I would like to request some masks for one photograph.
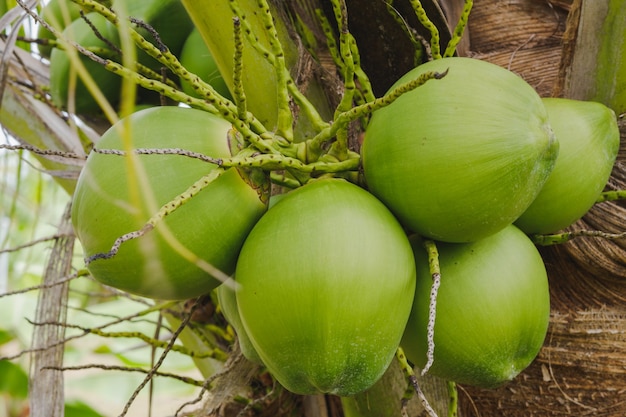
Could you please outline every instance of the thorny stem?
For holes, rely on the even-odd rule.
[[[119,47],[112,42],[101,34],[98,29],[93,23],[86,15],[84,11],[81,8],[80,15],[81,19],[87,24],[95,36],[105,44],[108,48],[116,53],[116,54],[121,55],[123,51]]]
[[[279,154],[269,155],[256,152],[254,156],[242,156],[246,153],[230,158],[217,158],[180,148],[137,148],[132,150],[132,153],[142,155],[178,155],[201,160],[224,168],[237,167],[245,167],[260,168],[269,170],[296,169],[308,174],[335,173],[356,170],[358,169],[358,159],[354,158],[338,162],[317,161],[310,163],[304,163],[300,159]],[[44,156],[54,161],[67,163],[67,160],[85,160],[86,156],[64,151],[41,149],[28,145],[10,145],[0,144],[0,149],[17,150],[27,150],[33,153]],[[128,152],[117,149],[101,149],[95,148],[91,151],[98,153],[121,156],[126,156]],[[292,183],[289,179],[284,178],[285,182],[290,184],[290,188],[297,187],[296,183]],[[272,178],[279,178],[281,174],[276,174]]]
[[[273,66],[277,84],[278,112],[278,129],[277,134],[292,142],[293,140],[293,131],[292,127],[293,119],[289,104],[288,83],[292,82],[284,61],[284,56],[272,18],[268,4],[263,0],[257,1],[262,10],[262,17],[265,22],[265,29],[268,35],[271,50],[269,50],[262,44],[247,20],[245,13],[241,10],[237,1],[233,0],[229,0],[229,4],[234,14],[238,17],[241,26],[251,45]]]
[[[163,74],[159,73],[144,65],[138,62],[135,63],[138,74],[142,75],[150,79],[158,79],[167,85],[172,88],[177,88],[177,84],[169,78]]]
[[[236,0],[229,0],[229,5],[232,11],[236,16],[239,20],[242,28],[248,39],[252,47],[261,55],[266,59],[273,65],[275,65],[275,57],[273,56],[271,51],[264,47],[250,25],[245,14],[244,14]]]
[[[465,5],[459,20],[453,32],[452,38],[448,44],[444,53],[444,57],[450,57],[454,55],[456,51],[456,48],[462,37],[466,28],[471,10],[473,6],[473,0],[465,0]]]
[[[146,23],[139,19],[130,16],[129,19],[130,22],[148,31],[155,41],[157,49],[162,52],[166,52],[168,49],[167,45],[163,42],[161,38],[159,33],[150,25]]]

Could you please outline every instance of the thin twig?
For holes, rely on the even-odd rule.
[[[94,364],[85,364],[87,365],[82,365],[58,367],[46,367],[41,369],[47,369],[61,371],[83,370],[97,368],[95,369],[110,370],[115,370],[129,372],[137,372],[146,374],[150,372],[149,370],[137,367],[130,367],[114,365]],[[152,375],[172,378],[188,384],[200,387],[203,386],[204,382],[192,378],[166,372],[155,371]]]
[[[73,234],[62,233],[60,234],[56,234],[49,236],[36,239],[24,244],[4,249],[0,249],[0,254],[15,252],[34,246],[38,244],[50,241],[73,236]]]
[[[127,402],[122,412],[118,417],[122,417],[127,414],[130,407],[141,391],[152,378],[158,370],[169,353],[172,349],[178,337],[190,321],[193,313],[199,305],[199,297],[194,304],[172,336],[168,344],[156,363],[150,370],[142,382],[133,393]]]
[[[168,343],[155,338],[152,338],[138,331],[107,332],[100,329],[84,327],[79,325],[53,321],[41,322],[33,321],[27,318],[26,320],[31,324],[35,326],[54,326],[80,330],[85,334],[91,334],[102,337],[109,338],[131,338],[138,339],[155,348],[166,348]],[[227,355],[222,351],[216,348],[205,353],[197,353],[188,349],[182,345],[173,345],[171,350],[193,358],[215,358],[223,361],[227,359]]]
[[[117,319],[91,329],[89,330],[98,329],[102,329],[146,315],[162,309],[168,308],[177,302],[170,301],[161,304],[155,305],[133,314],[117,318]],[[91,333],[89,332],[83,332],[83,333],[65,338],[62,340],[44,347],[38,348],[32,348],[23,350],[16,354],[11,356],[0,357],[0,360],[13,360],[30,353],[47,350],[53,347],[65,344],[70,341],[83,337]],[[26,289],[0,295],[0,296],[11,295],[18,293],[25,292],[28,290],[44,288],[56,285],[63,283],[63,281],[58,281],[53,284],[30,287],[30,289]],[[71,280],[77,277],[76,276],[72,276]]]
[[[68,282],[79,277],[89,275],[88,270],[81,270],[77,272],[66,276],[54,282],[36,285],[25,288],[4,293],[0,294],[0,298],[10,296],[21,294],[36,290],[42,290],[67,283]]]
[[[49,149],[43,149],[30,145],[26,144],[14,145],[4,144],[0,144],[0,149],[13,150],[25,150],[41,156],[52,157],[59,157],[57,158],[47,158],[57,162],[64,162],[65,159],[73,159],[86,160],[87,157],[84,155],[59,150]]]

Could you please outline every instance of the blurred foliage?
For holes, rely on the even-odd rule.
[[[0,150],[0,317],[4,318],[0,325],[0,358],[11,358],[0,362],[0,417],[15,417],[26,415],[28,408],[28,355],[18,354],[29,348],[34,327],[29,321],[34,319],[39,290],[34,289],[19,294],[1,295],[40,285],[53,241],[46,239],[57,234],[56,227],[69,200],[67,193],[45,173],[41,171],[38,162],[27,153]],[[71,281],[67,318],[67,323],[81,328],[67,328],[64,366],[84,369],[65,371],[66,416],[96,417],[120,412],[145,375],[117,370],[102,370],[93,366],[140,367],[150,370],[153,353],[149,345],[133,337],[104,337],[87,333],[82,329],[105,326],[107,332],[140,332],[150,337],[154,337],[160,324],[158,312],[107,326],[123,317],[132,316],[151,306],[149,301],[121,296],[84,277]],[[195,398],[198,388],[170,378],[155,378],[153,388],[154,399],[158,398],[159,411],[156,415],[162,415],[161,408],[172,414],[180,404],[180,398]],[[184,375],[197,379],[201,377],[190,357],[170,352],[161,368],[162,371]],[[131,409],[131,415],[144,415],[150,401],[148,390],[143,391]],[[75,253],[75,267],[82,267],[82,253],[78,242]],[[163,339],[172,333],[165,327],[159,335]],[[158,356],[163,352],[158,348],[154,353]],[[0,142],[11,140],[0,136]]]

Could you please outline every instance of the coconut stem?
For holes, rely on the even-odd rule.
[[[448,409],[448,417],[458,417],[458,393],[456,383],[452,381],[448,381],[447,385],[448,387],[448,394],[449,398]]]
[[[386,5],[387,9],[389,13],[403,30],[407,36],[410,40],[415,50],[414,62],[414,66],[418,66],[421,62],[425,61],[424,56],[426,53],[424,44],[422,43],[423,39],[412,30],[405,19],[400,13],[393,5],[393,0],[387,0]]]
[[[444,52],[444,57],[450,57],[454,55],[456,51],[457,46],[461,40],[466,28],[471,10],[473,6],[473,0],[465,0],[464,8],[457,24],[452,35],[453,35]]]
[[[604,192],[600,195],[596,201],[596,203],[600,203],[609,201],[613,201],[626,199],[626,190],[611,190],[613,191],[608,191]]]
[[[435,346],[434,337],[436,313],[437,296],[441,281],[441,277],[438,251],[435,242],[431,240],[424,240],[424,246],[428,254],[429,264],[429,269],[433,281],[430,292],[429,311],[427,327],[427,361],[421,372],[422,376],[426,374],[434,362],[434,352]]]
[[[235,49],[234,56],[233,79],[233,94],[237,109],[239,119],[244,121],[248,118],[245,92],[243,86],[243,41],[241,31],[241,21],[239,17],[233,17],[233,24],[234,41]]]
[[[430,417],[438,417],[437,413],[432,407],[429,402],[419,385],[417,378],[412,368],[409,364],[405,354],[402,348],[399,346],[396,352],[396,356],[408,380],[414,391],[418,396],[422,405]]]
[[[585,237],[589,237],[600,238],[609,240],[626,239],[626,232],[618,233],[610,233],[594,230],[579,230],[579,231],[559,233],[560,234],[540,235],[535,235],[531,236],[532,241],[537,245],[546,246],[561,244],[576,238]]]
[[[421,3],[420,0],[410,0],[410,2],[420,23],[430,32],[431,36],[430,42],[431,54],[434,59],[438,59],[442,58],[440,50],[440,38],[439,31],[435,24],[431,21]]]

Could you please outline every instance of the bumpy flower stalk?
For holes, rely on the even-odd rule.
[[[438,251],[435,242],[430,240],[424,241],[424,246],[428,254],[429,269],[432,279],[432,283],[430,295],[429,309],[427,329],[427,361],[422,371],[422,375],[426,374],[434,362],[434,357],[435,345],[434,338],[436,314],[436,309],[438,292],[441,281],[441,276]]]
[[[288,71],[283,50],[269,5],[266,0],[258,0],[258,5],[262,12],[261,16],[265,26],[272,54],[274,57],[274,67],[277,81],[278,109],[278,134],[290,142],[293,142],[293,125],[294,121],[289,104],[290,100],[288,84],[294,84]]]
[[[440,37],[438,28],[436,26],[430,19],[427,15],[420,1],[421,0],[409,0],[420,23],[429,31],[431,35],[430,44],[431,50],[431,54],[434,59],[438,59],[442,57],[440,50]]]
[[[547,246],[565,243],[576,238],[600,238],[608,240],[613,240],[626,239],[626,232],[618,233],[611,233],[594,230],[579,230],[579,231],[559,233],[558,234],[540,235],[534,235],[530,237],[536,245]]]
[[[334,31],[330,23],[324,13],[321,9],[316,9],[315,11],[318,21],[326,39],[326,45],[329,53],[332,58],[334,63],[342,74],[345,72],[345,66],[340,56],[339,49],[335,37]]]
[[[363,98],[365,102],[370,102],[376,99],[375,98],[371,84],[369,78],[361,66],[360,53],[355,39],[351,36],[350,44],[351,52],[354,62],[354,66],[355,76],[358,81],[359,85],[359,91]]]
[[[602,193],[597,200],[596,203],[600,203],[610,201],[622,200],[626,199],[626,190],[614,190],[610,191],[607,191]]]
[[[471,10],[473,6],[473,0],[465,0],[465,5],[459,20],[453,32],[452,37],[446,48],[444,53],[444,57],[450,57],[454,55],[456,51],[456,47],[461,40],[466,28]]]
[[[199,153],[190,151],[180,148],[136,148],[131,151],[132,154],[139,155],[177,155],[197,159],[216,165],[221,168],[258,168],[270,171],[286,169],[294,169],[300,172],[316,174],[335,173],[349,171],[354,171],[358,169],[358,159],[354,158],[342,161],[334,162],[318,161],[309,163],[305,163],[298,159],[279,154],[264,154],[256,152],[255,149],[244,149],[238,154],[230,158],[216,158]],[[93,152],[104,154],[122,156],[126,156],[130,153],[123,150],[113,149],[94,149]],[[204,187],[207,185],[201,180],[200,184]],[[193,186],[189,190],[196,190]],[[171,207],[177,208],[178,205]]]
[[[289,144],[294,142],[294,134],[293,129],[294,121],[290,103],[292,99],[304,113],[315,128],[320,129],[327,126],[313,105],[297,87],[290,74],[285,57],[285,53],[268,4],[263,0],[258,0],[258,6],[261,11],[261,20],[269,41],[269,49],[264,46],[256,35],[251,24],[236,0],[230,0],[230,7],[238,17],[242,28],[251,46],[272,66],[276,81],[276,93],[278,109],[276,136],[281,138]],[[236,49],[238,43],[235,36]],[[235,74],[236,78],[242,78]]]
[[[335,119],[342,113],[352,108],[356,91],[355,74],[355,61],[352,52],[351,44],[354,40],[348,30],[348,18],[346,5],[344,0],[332,0],[334,14],[339,27],[339,50],[340,58],[343,63],[343,71],[344,89],[341,101],[335,111]],[[338,159],[343,160],[348,157],[348,131],[347,125],[336,131],[336,141],[333,145],[331,152]]]
[[[233,82],[233,94],[237,108],[239,120],[247,121],[247,108],[245,92],[242,81],[243,67],[243,41],[241,31],[241,21],[239,17],[233,18],[234,38],[235,49],[234,53]]]
[[[322,131],[315,137],[311,139],[309,146],[317,146],[321,147],[321,143],[327,142],[334,138],[340,130],[345,130],[349,123],[370,114],[375,111],[392,103],[403,94],[416,88],[431,80],[435,80],[443,78],[447,73],[447,71],[442,73],[432,72],[426,72],[415,79],[399,86],[390,91],[382,97],[352,108],[336,115],[335,119],[332,125]]]
[[[393,0],[387,0],[386,5],[389,13],[403,30],[407,35],[414,47],[415,51],[414,62],[415,66],[419,65],[423,61],[423,57],[425,53],[424,46],[421,41],[421,39],[417,37],[415,31],[410,28],[408,24],[404,18],[396,9],[393,5]]]

